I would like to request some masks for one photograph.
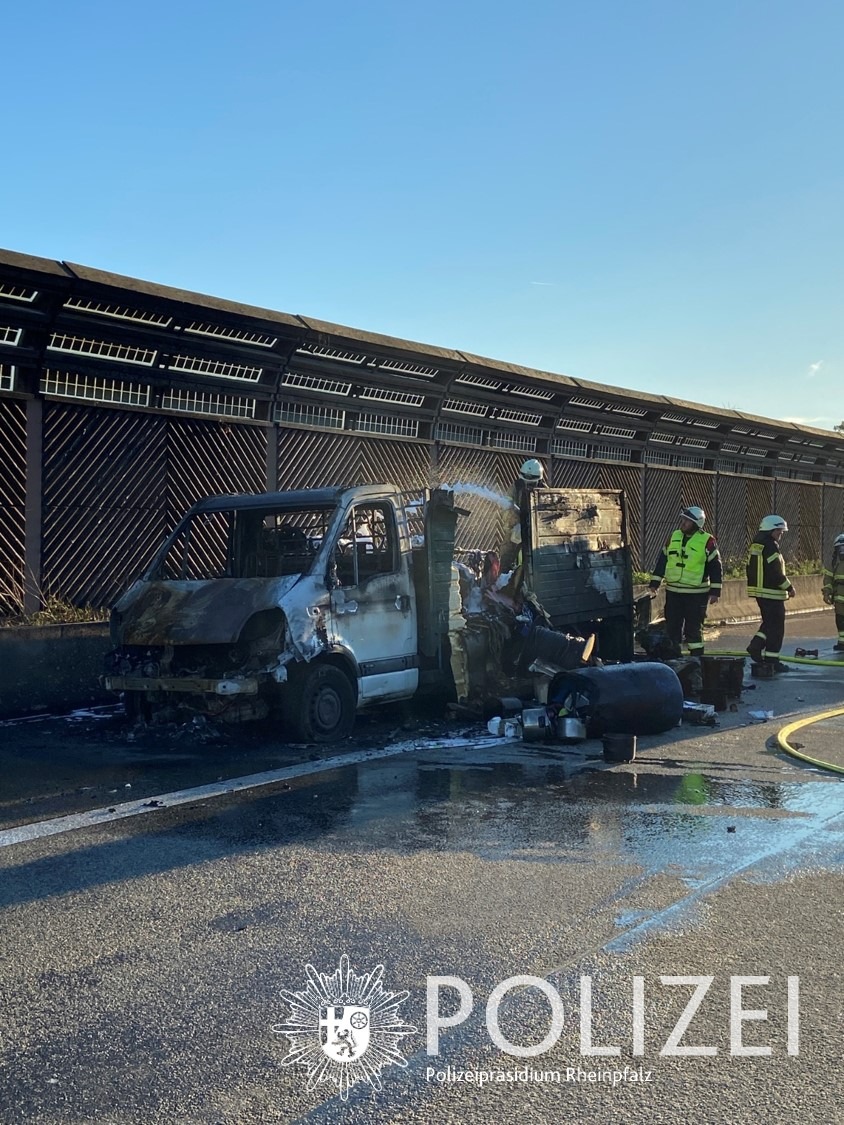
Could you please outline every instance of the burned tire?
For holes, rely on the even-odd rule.
[[[307,665],[298,669],[289,686],[285,706],[286,723],[291,738],[298,741],[328,743],[339,741],[350,733],[354,724],[356,703],[352,684],[344,672],[330,664],[322,663]]]

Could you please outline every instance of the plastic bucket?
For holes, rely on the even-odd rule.
[[[635,735],[616,733],[604,734],[602,739],[603,751],[603,756],[606,761],[615,763],[632,761],[635,757],[637,740]]]
[[[744,678],[745,658],[741,657],[725,657],[710,655],[704,655],[701,659],[703,690],[707,692],[722,693],[729,697],[736,698],[740,697]]]

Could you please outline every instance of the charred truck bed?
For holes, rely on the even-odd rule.
[[[556,629],[583,634],[595,633],[598,638],[598,653],[604,661],[630,661],[633,656],[633,606],[632,567],[626,533],[626,516],[623,493],[617,490],[543,489],[535,489],[530,495],[530,532],[527,562],[528,583]]]

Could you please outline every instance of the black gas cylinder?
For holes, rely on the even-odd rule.
[[[549,684],[548,704],[570,707],[573,702],[578,714],[586,724],[589,737],[601,737],[604,733],[659,734],[676,726],[681,722],[683,709],[683,691],[679,678],[672,668],[658,662],[638,662],[578,669],[559,673]]]

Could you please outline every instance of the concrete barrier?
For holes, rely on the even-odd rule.
[[[115,702],[117,697],[99,687],[98,678],[103,670],[103,658],[110,647],[108,622],[86,622],[60,625],[0,628],[0,718],[10,718],[42,712],[60,712],[96,703]]]
[[[731,579],[724,582],[720,600],[716,605],[710,607],[707,617],[708,624],[724,624],[756,620],[760,617],[756,600],[746,595],[746,582],[742,579]],[[796,593],[795,597],[786,601],[786,614],[817,611],[825,608],[822,597],[822,577],[818,575],[802,575],[790,577]],[[664,586],[658,593],[652,607],[652,618],[662,617],[664,613]],[[648,586],[636,586],[634,592],[635,598],[647,593]]]

